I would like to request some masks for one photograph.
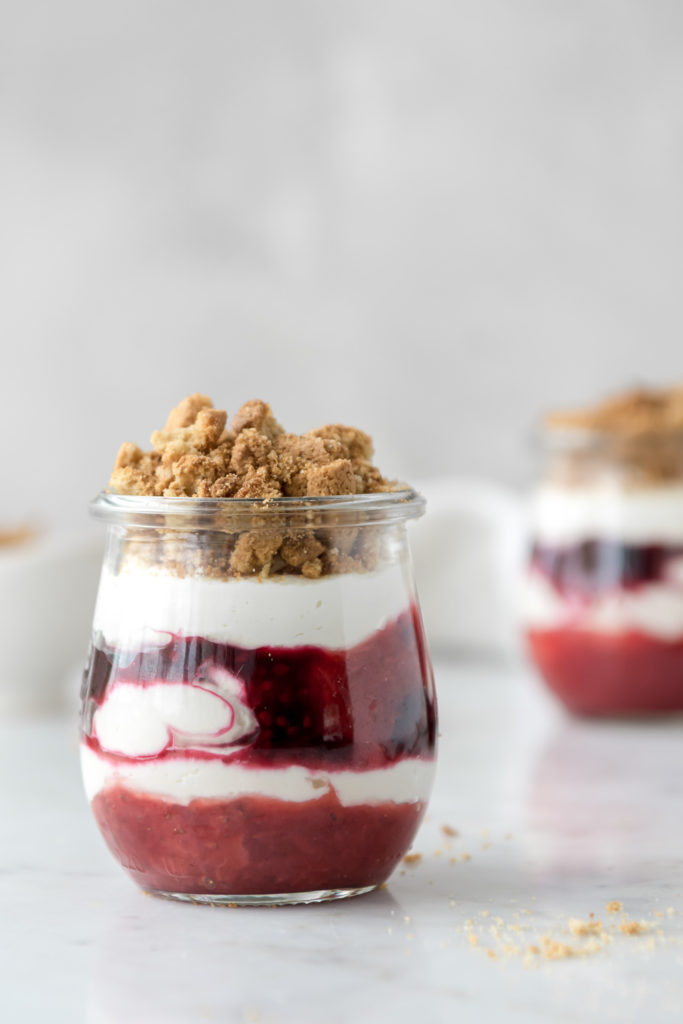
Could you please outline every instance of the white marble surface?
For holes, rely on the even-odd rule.
[[[57,720],[0,724],[0,985],[3,1023],[147,1024],[206,1021],[268,1024],[403,1021],[443,1022],[680,1020],[683,1013],[683,719],[661,723],[580,723],[567,719],[540,693],[524,670],[462,665],[438,667],[442,731],[440,770],[429,817],[415,845],[423,860],[397,872],[386,890],[345,903],[286,909],[213,909],[171,904],[142,895],[110,858],[91,820],[79,785],[74,723]],[[592,914],[615,925],[610,945],[592,956],[552,961],[504,953],[502,946],[538,944],[544,935],[575,945],[582,943],[567,932],[568,919]],[[651,925],[646,935],[624,936],[604,905],[618,898],[630,917]],[[459,830],[460,837],[446,841],[439,828],[446,823]],[[491,934],[498,916],[504,920],[501,940]]]

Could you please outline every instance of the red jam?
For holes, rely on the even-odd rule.
[[[581,618],[601,596],[623,592],[636,593],[640,587],[664,583],[670,560],[681,557],[681,549],[659,545],[627,546],[605,541],[590,541],[562,548],[536,545],[532,555],[532,570],[544,576],[561,598],[571,603],[571,621],[553,628],[529,628],[526,637],[532,658],[548,686],[570,710],[576,713],[595,715],[657,713],[683,709],[683,637],[666,639],[631,628],[609,632],[589,628]]]
[[[312,647],[243,649],[194,637],[175,637],[163,648],[130,652],[94,646],[84,685],[84,696],[93,713],[118,681],[144,686],[159,682],[194,683],[209,665],[228,670],[244,682],[247,703],[258,724],[253,736],[233,751],[164,751],[155,759],[216,758],[246,771],[303,766],[312,770],[363,772],[392,768],[404,760],[432,761],[435,747],[435,713],[432,678],[419,615],[413,608],[354,648],[341,652]],[[299,802],[256,794],[193,799],[185,805],[117,783],[103,788],[92,800],[94,815],[113,854],[144,888],[162,892],[239,895],[305,892],[374,886],[385,880],[408,849],[424,814],[425,800],[340,803],[333,788],[320,797]],[[139,760],[103,752],[91,727],[83,740],[92,751],[121,767]]]

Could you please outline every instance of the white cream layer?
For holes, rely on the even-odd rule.
[[[391,802],[402,804],[425,801],[430,794],[435,770],[435,762],[414,758],[404,759],[386,768],[363,771],[320,771],[294,765],[284,768],[250,768],[221,761],[188,757],[142,761],[113,761],[99,755],[86,745],[81,744],[81,764],[86,793],[90,802],[101,790],[120,784],[139,793],[157,796],[179,804],[188,805],[194,799],[228,799],[246,795],[258,795],[298,803],[318,799],[333,790],[344,807]]]
[[[164,572],[138,568],[125,568],[116,575],[105,569],[101,578],[94,619],[94,632],[103,634],[106,644],[132,650],[166,644],[172,635],[194,636],[242,647],[315,645],[337,650],[355,646],[403,612],[411,603],[412,593],[406,567],[400,563],[371,573],[352,573],[328,576],[318,580],[284,577],[260,581],[256,579],[222,580],[195,577],[179,578]]]
[[[522,614],[525,627],[537,630],[551,630],[561,628],[578,628],[599,633],[612,634],[634,631],[665,641],[683,638],[683,588],[670,581],[641,585],[634,589],[613,591],[598,596],[590,601],[562,596],[541,572],[531,571],[525,581]]]
[[[550,545],[565,546],[588,540],[604,539],[632,545],[646,544],[683,545],[683,484],[664,485],[628,490],[606,484],[587,488],[576,488],[545,485],[538,490],[532,502],[531,523],[533,535],[538,542]]]

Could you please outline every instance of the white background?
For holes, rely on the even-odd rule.
[[[230,411],[254,395],[268,399],[287,428],[301,430],[332,420],[356,423],[375,434],[379,465],[389,474],[413,479],[442,474],[489,477],[517,485],[529,474],[525,436],[540,410],[636,381],[682,379],[680,277],[683,248],[683,6],[673,0],[414,0],[252,0],[248,2],[26,1],[0,4],[0,385],[2,481],[0,525],[31,516],[64,526],[85,522],[85,501],[105,483],[120,440],[144,441],[183,394],[202,389]]]

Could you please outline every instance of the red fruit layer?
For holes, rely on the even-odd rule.
[[[247,796],[225,801],[197,799],[185,807],[116,787],[96,795],[92,805],[96,820],[113,854],[143,888],[154,890],[198,894],[272,894],[370,886],[383,883],[410,846],[424,812],[424,804],[393,804],[343,807],[332,792],[315,801],[292,803],[259,796]]]
[[[94,645],[84,680],[86,742],[97,751],[99,747],[88,726],[94,704],[101,704],[109,687],[119,680],[144,685],[161,681],[189,683],[199,681],[210,665],[226,669],[240,677],[246,689],[246,702],[255,714],[259,729],[244,750],[217,749],[217,753],[190,756],[217,756],[254,767],[295,764],[311,767],[382,767],[404,756],[433,756],[435,743],[435,713],[432,676],[419,614],[414,607],[355,647],[345,651],[308,647],[245,649],[196,637],[174,637],[162,648],[132,653]]]
[[[610,541],[588,540],[579,544],[562,547],[535,544],[531,557],[531,565],[548,578],[561,594],[582,595],[588,599],[596,594],[617,589],[631,589],[643,584],[656,582],[664,578],[669,560],[682,556],[683,548],[660,545],[624,545]]]
[[[581,714],[603,715],[664,712],[683,709],[683,640],[668,642],[635,632],[629,632],[612,635],[575,629],[529,630],[527,637],[533,660],[549,687],[571,711]]]

